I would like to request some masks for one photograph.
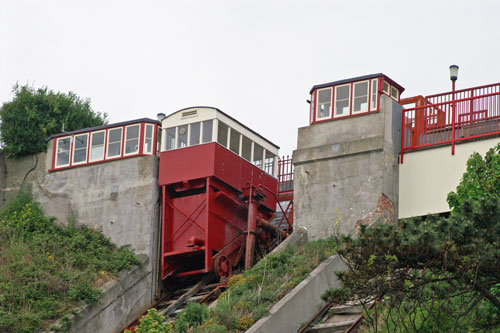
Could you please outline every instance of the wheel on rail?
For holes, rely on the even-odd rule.
[[[232,265],[228,257],[221,255],[216,258],[214,262],[214,272],[217,278],[222,279],[222,278],[229,279],[232,273]]]

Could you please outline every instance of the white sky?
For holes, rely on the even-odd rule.
[[[450,89],[448,65],[457,63],[460,67],[457,89],[500,82],[500,0],[437,1],[305,0],[301,1],[283,0],[154,1],[56,0],[0,0],[0,104],[12,99],[12,86],[17,82],[64,92],[72,91],[84,98],[90,98],[95,110],[108,113],[111,123],[145,117],[154,118],[158,112],[170,113],[189,106],[205,105],[217,107],[281,146],[281,154],[290,154],[296,146],[297,128],[308,125],[308,92],[313,85],[357,76],[382,72],[407,89],[401,97],[439,93]]]

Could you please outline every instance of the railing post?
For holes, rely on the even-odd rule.
[[[455,151],[455,133],[456,115],[455,96],[455,81],[452,81],[452,155],[454,155]]]

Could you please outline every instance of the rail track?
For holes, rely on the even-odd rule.
[[[156,308],[158,313],[165,316],[165,322],[173,322],[175,318],[186,306],[190,302],[194,302],[202,304],[208,303],[216,299],[222,290],[227,286],[223,283],[214,283],[216,277],[212,274],[208,274],[197,279],[185,281],[184,283],[180,284],[179,288],[169,292],[150,308]],[[148,312],[146,311],[134,321],[127,325],[124,331],[126,330],[135,331],[135,327],[139,325],[140,318]]]

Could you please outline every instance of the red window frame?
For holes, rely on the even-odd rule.
[[[143,122],[139,122],[116,126],[107,127],[85,132],[85,131],[53,138],[53,147],[51,169],[48,170],[49,172],[62,170],[96,164],[119,160],[139,156],[157,156],[157,151],[158,129],[159,125],[155,123]],[[139,125],[139,149],[137,153],[129,154],[125,155],[124,151],[126,127],[132,126],[135,125]],[[104,158],[96,161],[90,161],[91,138],[93,133],[101,132],[104,131]],[[85,163],[73,163],[74,137],[87,134],[87,157]],[[107,154],[109,130],[122,128],[121,150],[119,156],[108,157]],[[58,140],[71,138],[69,154],[69,165],[61,166],[56,166]],[[144,152],[145,138],[145,131],[146,125],[152,125],[152,135],[151,152]]]

